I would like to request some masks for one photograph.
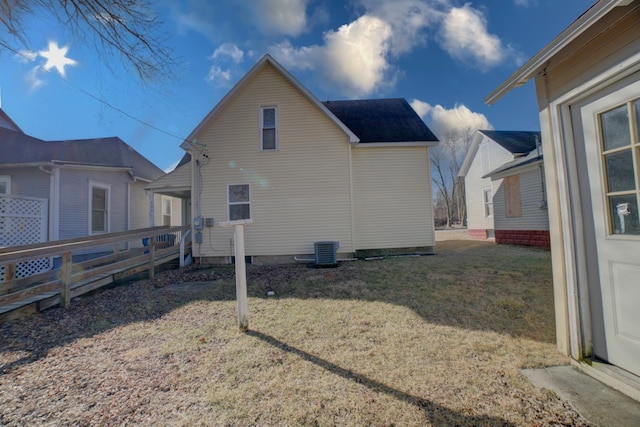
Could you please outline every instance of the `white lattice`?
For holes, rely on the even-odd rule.
[[[0,197],[0,247],[15,246],[37,243],[47,241],[48,207],[48,201],[44,199],[31,198],[15,196],[4,195]],[[52,268],[49,257],[21,262],[16,265],[16,277],[26,277]],[[4,266],[0,266],[0,282],[4,276]]]

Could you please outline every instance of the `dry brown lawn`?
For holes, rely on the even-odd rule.
[[[246,334],[238,331],[233,270],[227,267],[162,272],[154,281],[144,280],[100,291],[72,303],[71,309],[52,309],[33,317],[0,325],[0,425],[104,425],[319,426],[588,425],[570,406],[549,391],[536,389],[519,373],[520,369],[569,363],[555,348],[550,258],[548,251],[473,241],[446,241],[437,243],[436,255],[343,263],[336,269],[318,269],[302,264],[279,266],[248,266],[250,329]],[[266,297],[268,290],[275,290],[275,297]]]

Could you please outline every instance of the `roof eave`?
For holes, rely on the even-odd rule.
[[[488,105],[492,105],[513,89],[521,86],[528,82],[531,78],[540,73],[544,68],[549,60],[614,8],[620,6],[626,6],[634,0],[600,0],[577,19],[558,36],[524,64],[499,86],[482,100]]]
[[[367,142],[365,143],[361,142],[354,145],[356,147],[362,148],[377,147],[433,147],[438,145],[440,141],[402,141],[400,142]]]
[[[521,173],[531,169],[534,169],[538,167],[543,164],[543,159],[541,155],[540,157],[532,161],[504,168],[501,167],[481,177],[482,178],[490,178],[492,181],[516,174],[517,173]]]

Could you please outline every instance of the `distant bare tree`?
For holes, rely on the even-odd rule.
[[[4,27],[5,35],[0,32],[0,47],[20,55],[23,48],[29,48],[26,35],[25,23],[30,17],[48,15],[56,19],[65,29],[82,38],[91,40],[96,46],[98,53],[108,55],[114,53],[135,69],[142,82],[172,76],[175,63],[172,57],[172,52],[165,43],[167,36],[160,31],[162,22],[159,21],[150,1],[146,0],[0,0],[0,30]]]
[[[457,220],[466,225],[466,206],[464,180],[458,176],[462,163],[471,143],[476,129],[469,127],[459,129],[450,129],[446,131],[441,139],[439,146],[431,150],[431,163],[433,167],[433,181],[441,197],[446,209],[446,226],[450,227],[453,221]]]

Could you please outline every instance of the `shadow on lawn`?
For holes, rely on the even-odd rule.
[[[554,342],[553,308],[550,267],[540,268],[550,263],[547,253],[531,249],[470,242],[460,246],[448,243],[434,256],[347,262],[333,269],[311,267],[303,264],[247,266],[248,295],[253,298],[266,298],[267,291],[274,290],[277,298],[302,299],[327,299],[383,302],[408,307],[430,323],[476,330],[488,330],[545,342]],[[143,282],[104,289],[73,302],[70,309],[55,308],[29,318],[0,325],[0,364],[5,353],[17,358],[0,365],[0,375],[44,357],[51,349],[131,323],[154,320],[180,307],[195,301],[235,301],[234,267],[222,266],[181,272],[174,270],[158,274],[153,284]]]
[[[352,371],[339,366],[319,357],[287,344],[269,335],[249,329],[245,334],[259,339],[274,347],[295,355],[331,373],[364,386],[375,392],[386,394],[398,400],[406,402],[417,407],[423,411],[426,418],[431,422],[444,422],[448,425],[491,425],[510,426],[514,425],[503,419],[487,416],[467,416],[456,412],[423,398],[406,393]]]

